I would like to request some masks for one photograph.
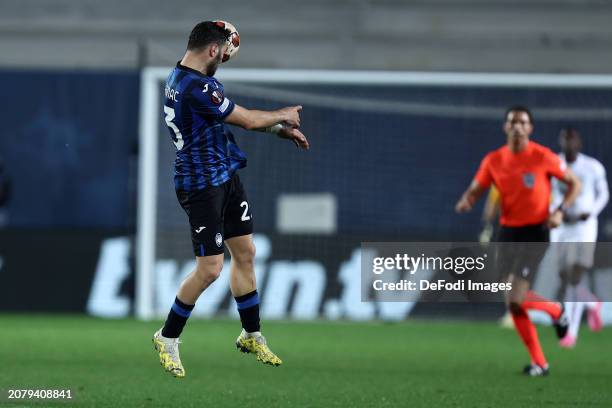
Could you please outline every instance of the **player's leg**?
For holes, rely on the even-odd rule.
[[[194,269],[181,284],[163,327],[154,334],[153,342],[156,350],[158,351],[162,367],[176,377],[181,378],[185,376],[185,370],[181,361],[178,347],[180,343],[179,338],[200,294],[213,282],[219,277],[223,264],[223,254],[196,258],[196,265]]]
[[[587,311],[587,322],[591,331],[600,331],[603,327],[603,322],[601,312],[603,305],[602,301],[590,290],[584,279],[579,284],[577,288],[577,296],[584,304]]]
[[[252,234],[253,229],[252,216],[246,194],[237,174],[232,180],[230,195],[225,209],[224,226],[226,237],[225,242],[231,255],[230,278],[230,287],[236,302],[243,329],[236,341],[237,348],[244,352],[256,354],[258,360],[266,364],[277,366],[283,363],[268,347],[265,339],[260,331],[259,302],[254,268],[255,248],[253,243]]]
[[[534,291],[528,290],[525,295],[525,297],[522,305],[528,310],[537,310],[542,311],[548,314],[552,318],[553,322],[559,320],[562,316],[564,310],[563,305],[559,302],[553,301],[543,297],[539,295]]]
[[[563,303],[550,300],[539,295],[535,292],[529,289],[525,294],[524,299],[521,305],[525,310],[537,310],[542,311],[548,314],[552,320],[558,339],[562,339],[567,335],[569,327],[569,320],[566,308]]]
[[[565,305],[569,319],[569,329],[567,335],[559,341],[559,346],[566,348],[573,348],[576,344],[585,304],[578,298],[577,286],[586,270],[587,269],[575,263],[568,266],[566,273],[567,283],[565,298]],[[566,243],[566,245],[570,245],[573,243]]]
[[[540,376],[548,374],[548,363],[543,353],[538,337],[536,328],[531,321],[528,310],[540,310],[549,314],[552,318],[559,337],[564,337],[567,331],[567,323],[562,305],[544,298],[530,290],[531,283],[548,248],[548,231],[542,226],[534,226],[521,229],[515,232],[514,238],[518,241],[510,244],[513,249],[510,254],[515,258],[512,270],[513,286],[507,297],[508,306],[512,314],[516,329],[528,350],[531,357],[531,364],[525,367],[524,373],[531,376]]]
[[[254,266],[255,253],[256,249],[253,243],[253,238],[252,234],[233,237],[226,240],[226,244],[231,255],[230,274],[230,285],[231,291],[234,297],[240,297],[249,294],[257,289]]]
[[[223,266],[224,254],[214,255],[202,257],[196,256],[196,265],[194,269],[182,282],[177,293],[177,297],[187,304],[194,305],[197,300],[204,290],[210,286],[220,275]]]
[[[587,272],[593,268],[596,245],[596,236],[593,232],[577,245],[579,249],[576,261],[578,265],[577,275],[573,281],[576,282],[576,294],[577,300],[583,303],[587,313],[587,319],[589,326],[592,331],[599,331],[603,327],[601,314],[602,302],[592,291],[585,280],[589,277]]]
[[[225,241],[231,255],[230,274],[230,286],[232,294],[235,299],[243,328],[249,333],[260,332],[259,305],[259,297],[257,291],[254,267],[255,248],[253,242],[251,234],[229,238]]]
[[[229,196],[224,209],[224,220],[225,242],[231,255],[230,274],[230,288],[238,307],[243,327],[247,332],[259,332],[259,297],[257,291],[254,268],[255,248],[252,237],[253,225],[251,209],[244,189],[237,174],[231,180]]]
[[[179,356],[179,338],[197,300],[204,290],[217,279],[221,272],[223,265],[222,220],[222,212],[226,194],[226,186],[208,188],[197,192],[177,192],[177,196],[189,219],[193,249],[196,259],[195,269],[183,280],[180,286],[162,329],[156,332],[153,339],[155,348],[159,353],[160,362],[165,370],[177,377],[185,377],[185,371]]]
[[[178,338],[182,332],[185,324],[194,307],[197,300],[204,290],[210,286],[220,275],[223,265],[223,254],[201,257],[196,257],[196,265],[193,271],[182,281],[167,319],[162,330],[162,336],[170,338]]]
[[[575,345],[582,312],[581,308],[578,304],[576,294],[576,290],[575,286],[571,284],[572,270],[572,265],[565,264],[561,273],[560,274],[561,281],[564,288],[564,294],[562,298],[569,321],[569,329],[567,335],[560,340],[559,343],[560,347],[567,348],[573,348]]]
[[[521,238],[521,253],[522,265],[520,269],[522,277],[530,282],[534,279],[544,256],[550,246],[548,241],[549,237],[549,230],[544,226],[533,226],[524,230],[524,234]],[[548,314],[552,320],[558,337],[561,339],[567,334],[569,324],[563,303],[550,300],[538,294],[532,290],[526,290],[521,306],[527,310],[536,310],[544,312]]]
[[[525,367],[524,373],[532,376],[545,375],[548,373],[548,363],[545,357],[540,344],[536,328],[530,320],[527,309],[523,305],[524,300],[529,289],[529,281],[515,275],[511,275],[509,282],[512,283],[512,289],[507,295],[506,301],[513,320],[516,331],[527,349],[531,360],[529,365]]]

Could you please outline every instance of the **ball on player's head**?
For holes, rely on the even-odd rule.
[[[213,22],[218,26],[228,30],[230,34],[227,40],[227,48],[222,58],[222,62],[226,62],[237,54],[240,44],[240,37],[234,25],[226,21],[221,20],[217,20]]]

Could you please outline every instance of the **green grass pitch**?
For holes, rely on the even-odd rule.
[[[11,315],[0,317],[0,406],[119,407],[459,407],[612,407],[612,332],[609,328],[600,333],[589,333],[585,327],[576,350],[560,350],[550,327],[539,327],[540,337],[552,367],[548,378],[526,378],[518,373],[528,358],[515,332],[498,328],[492,323],[443,322],[370,323],[306,322],[265,322],[263,328],[271,347],[285,362],[278,368],[261,365],[253,355],[245,355],[235,350],[234,341],[239,332],[239,322],[226,320],[190,320],[182,338],[181,355],[188,376],[180,381],[162,371],[151,343],[151,336],[161,322],[140,322],[133,320],[102,320],[84,317]],[[11,388],[70,388],[75,396],[71,402],[9,402],[6,390]]]

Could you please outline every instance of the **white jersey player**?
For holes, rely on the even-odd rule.
[[[575,129],[568,128],[561,130],[560,141],[562,152],[560,156],[582,182],[582,189],[579,196],[571,207],[564,209],[564,221],[561,226],[551,231],[551,241],[554,248],[564,290],[564,298],[570,321],[569,333],[559,342],[562,347],[571,348],[575,346],[583,311],[587,309],[589,327],[595,331],[600,330],[602,325],[600,311],[602,304],[583,281],[583,274],[592,267],[598,230],[598,216],[608,203],[609,191],[605,169],[599,161],[580,152],[582,146],[581,137]],[[558,208],[558,203],[563,196],[565,186],[561,183],[553,182],[553,206]]]

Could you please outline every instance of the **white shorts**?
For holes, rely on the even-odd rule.
[[[576,265],[578,265],[588,269],[593,266],[596,243],[592,242],[556,242],[551,244],[550,248],[554,255],[553,262],[556,263],[559,270],[566,270]]]
[[[590,269],[593,265],[598,229],[598,224],[596,219],[590,219],[584,222],[580,222],[573,224],[564,224],[555,229],[551,230],[551,249],[554,253],[554,257],[560,270],[564,270],[577,265]]]
[[[563,224],[557,228],[552,229],[550,235],[550,242],[597,242],[598,226],[597,218],[591,218],[583,222],[579,222],[571,224]]]

